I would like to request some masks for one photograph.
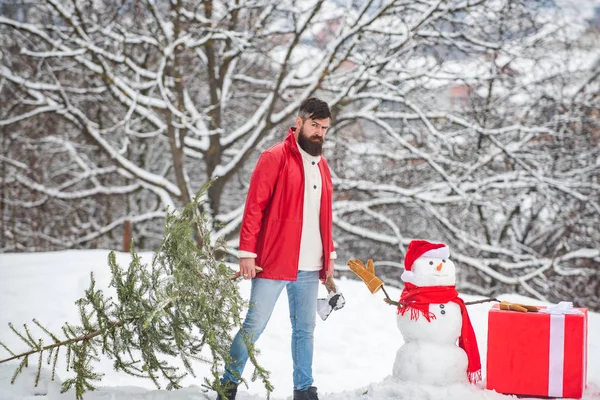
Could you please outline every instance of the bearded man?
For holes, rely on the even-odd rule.
[[[293,364],[293,400],[318,400],[317,389],[313,384],[312,370],[314,334],[319,279],[323,284],[332,273],[336,255],[332,238],[332,182],[328,164],[321,155],[324,139],[331,121],[331,113],[327,103],[317,98],[313,97],[304,101],[299,108],[294,127],[289,128],[286,139],[262,153],[253,172],[247,196],[240,235],[239,256],[240,275],[251,280],[250,306],[242,327],[235,337],[230,352],[233,363],[228,365],[221,381],[226,390],[226,398],[218,396],[218,400],[235,399],[240,378],[248,358],[248,350],[244,340],[242,330],[248,335],[252,343],[256,342],[267,325],[278,298],[284,287],[287,291],[292,332],[291,349]],[[257,276],[256,266],[261,266],[262,270]]]

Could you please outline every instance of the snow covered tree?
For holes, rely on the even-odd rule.
[[[459,267],[461,289],[487,295],[516,291],[548,301],[566,299],[598,308],[598,268],[600,235],[593,227],[599,222],[599,117],[591,111],[599,106],[598,89],[600,85],[597,54],[590,57],[590,45],[578,40],[585,31],[561,17],[559,10],[541,2],[500,1],[487,3],[485,8],[472,7],[459,13],[441,12],[414,35],[424,40],[415,42],[412,54],[389,63],[386,68],[395,69],[397,78],[380,72],[381,81],[388,75],[388,86],[373,85],[378,90],[362,94],[364,107],[345,111],[336,122],[351,125],[361,123],[371,136],[379,126],[385,135],[369,140],[348,137],[340,142],[352,155],[338,160],[336,188],[346,199],[336,203],[336,225],[368,241],[347,239],[354,249],[369,257],[375,254],[390,254],[378,266],[399,266],[402,258],[386,250],[394,246],[401,254],[411,238],[436,239],[450,244]],[[399,279],[397,269],[392,268],[387,280]]]
[[[232,339],[230,332],[241,324],[240,316],[246,304],[240,296],[236,284],[231,278],[233,271],[218,259],[217,253],[222,253],[225,243],[221,240],[211,245],[210,228],[205,213],[199,212],[200,198],[206,194],[201,192],[180,212],[172,210],[166,216],[165,236],[150,265],[144,264],[137,253],[132,250],[130,266],[125,269],[117,265],[114,252],[108,256],[112,277],[109,290],[98,289],[93,274],[84,296],[75,303],[79,306],[80,324],[64,323],[62,335],[50,332],[37,320],[33,321],[45,334],[50,343],[35,338],[27,324],[20,330],[11,324],[10,328],[30,349],[18,354],[0,342],[0,346],[11,355],[0,363],[17,359],[21,361],[14,374],[13,382],[33,358],[37,358],[37,383],[45,356],[54,378],[60,351],[66,358],[66,369],[75,375],[63,382],[62,391],[74,390],[77,399],[82,399],[85,392],[95,388],[94,383],[102,378],[94,369],[94,363],[101,354],[114,360],[115,370],[150,379],[160,388],[161,381],[167,383],[167,390],[179,388],[181,379],[188,374],[195,376],[193,362],[210,363],[212,376],[199,377],[207,389],[222,391],[219,379],[225,365],[230,362],[229,349]],[[257,362],[255,348],[248,338],[250,359],[255,368],[254,379],[261,378],[269,395],[272,390],[267,373]],[[172,365],[177,358],[181,361],[185,371]]]

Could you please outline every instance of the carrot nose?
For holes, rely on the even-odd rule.
[[[437,271],[441,271],[443,266],[443,263],[440,263],[436,268]]]

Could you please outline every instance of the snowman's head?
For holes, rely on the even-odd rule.
[[[455,285],[456,279],[455,275],[456,273],[455,265],[449,258],[449,247],[442,243],[433,243],[422,240],[413,240],[409,244],[404,260],[405,270],[401,277],[404,282],[408,282],[418,286],[451,286]]]
[[[453,286],[456,282],[456,270],[454,262],[448,258],[444,258],[420,257],[413,263],[412,268],[414,275],[411,283],[419,287],[434,286]]]

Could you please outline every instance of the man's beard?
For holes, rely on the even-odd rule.
[[[301,128],[298,137],[298,143],[301,148],[309,154],[313,156],[318,156],[322,154],[323,138],[319,136],[315,135],[311,138],[307,137],[304,133],[303,128]]]

